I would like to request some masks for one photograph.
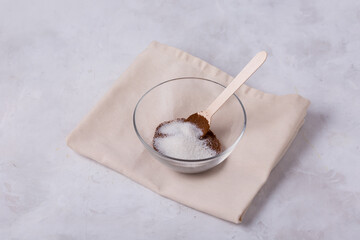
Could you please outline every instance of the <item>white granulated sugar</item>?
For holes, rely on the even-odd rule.
[[[206,140],[201,140],[199,139],[203,132],[195,125],[191,123],[182,121],[172,121],[172,122],[165,124],[158,129],[158,132],[167,136],[165,137],[159,137],[154,139],[154,145],[159,151],[165,155],[181,159],[199,159],[208,158],[216,155],[217,153],[206,145]]]

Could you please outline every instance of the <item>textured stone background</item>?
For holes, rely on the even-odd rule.
[[[360,2],[355,0],[341,1],[326,0],[314,1],[196,1],[192,0],[180,1],[28,1],[0,0],[0,239],[229,239],[357,239],[360,234],[360,96]],[[264,91],[279,94],[298,93],[312,101],[305,124],[289,150],[270,176],[269,180],[255,199],[241,225],[235,225],[193,210],[161,197],[120,175],[74,153],[65,146],[65,137],[92,107],[133,60],[152,40],[175,46],[203,59],[233,75],[259,50],[266,50],[270,54],[267,62],[247,84]]]

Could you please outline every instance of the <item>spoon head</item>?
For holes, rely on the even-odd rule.
[[[203,134],[203,136],[209,131],[210,127],[210,123],[208,119],[199,112],[200,113],[195,113],[189,116],[186,120],[188,122],[190,122],[194,124],[200,129],[202,130]]]

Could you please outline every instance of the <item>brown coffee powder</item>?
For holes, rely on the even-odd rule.
[[[202,130],[204,136],[205,135],[206,135],[209,130],[210,130],[210,126],[208,120],[203,116],[197,113],[195,113],[191,115],[184,121],[190,122],[194,124],[200,129]]]
[[[206,145],[206,146],[213,150],[218,154],[220,153],[222,149],[221,146],[220,142],[217,138],[215,134],[210,130],[208,130],[206,134],[200,137],[199,139],[204,141]],[[167,124],[171,123],[175,121],[188,122],[187,119],[183,118],[179,118],[177,119],[169,121],[166,121],[158,125],[155,131],[155,133],[153,139],[153,148],[157,151],[159,152],[159,150],[156,146],[155,144],[155,140],[158,138],[163,138],[167,137],[167,135],[160,132],[159,129],[163,126]]]

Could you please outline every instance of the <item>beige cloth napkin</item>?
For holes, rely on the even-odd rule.
[[[187,76],[200,77],[212,79],[226,85],[231,81],[232,77],[204,61],[180,50],[157,42],[152,42],[146,50],[140,54],[109,91],[77,127],[73,131],[67,139],[68,146],[78,153],[96,161],[124,175],[163,196],[203,212],[236,223],[241,222],[243,216],[250,203],[267,179],[271,171],[284,154],[303,123],[309,101],[296,94],[281,96],[265,93],[247,86],[242,86],[237,93],[246,108],[248,120],[247,127],[242,140],[229,158],[219,166],[205,173],[190,175],[174,172],[150,156],[135,134],[132,123],[132,114],[135,106],[140,97],[151,87],[163,81],[174,78]]]

